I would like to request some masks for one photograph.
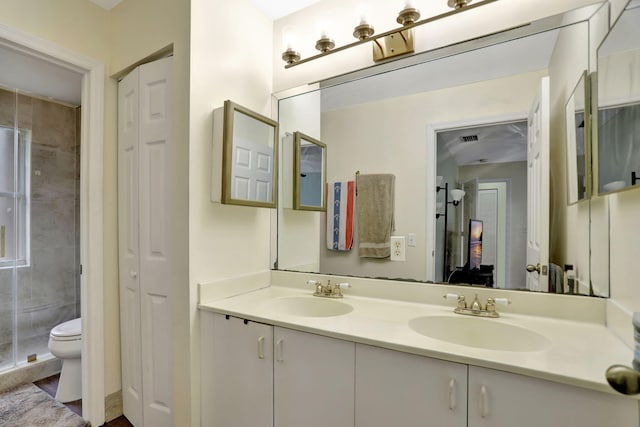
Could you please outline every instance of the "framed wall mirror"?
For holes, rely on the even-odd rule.
[[[412,63],[389,70],[386,63],[379,74],[374,67],[320,82],[318,87],[293,95],[278,96],[279,121],[291,129],[299,129],[318,137],[327,145],[327,182],[353,180],[356,170],[396,175],[394,236],[407,236],[406,261],[359,258],[356,238],[351,251],[341,252],[326,250],[326,222],[314,216],[293,218],[286,209],[278,210],[277,269],[349,276],[431,282],[447,282],[443,264],[452,269],[466,265],[469,220],[483,220],[485,237],[494,232],[494,248],[483,244],[483,264],[493,264],[494,288],[549,292],[547,265],[551,262],[564,263],[563,254],[555,255],[551,237],[575,234],[589,236],[588,212],[577,221],[559,225],[551,219],[554,209],[566,210],[564,173],[553,181],[554,171],[565,169],[565,105],[577,82],[589,67],[589,18],[603,6],[599,4],[575,10],[572,16],[560,15],[543,19],[526,26],[417,55]],[[546,184],[528,180],[527,137],[530,133],[529,124],[547,121],[545,149],[538,158]],[[444,226],[444,192],[436,192],[438,176],[452,189],[464,189],[465,196],[456,207],[449,206],[447,226]],[[542,236],[535,241],[540,267],[538,271],[527,273],[529,230]],[[589,254],[586,250],[579,279],[589,284]],[[540,211],[539,220],[527,221],[529,208]],[[444,137],[451,133],[451,144],[438,145],[438,135]],[[498,145],[496,139],[512,139],[511,145]],[[496,124],[500,126],[497,131],[479,131]],[[527,276],[534,276],[538,286],[530,286]],[[544,121],[535,114],[539,111],[547,111]],[[564,203],[551,203],[560,194]],[[541,97],[544,80],[549,90]],[[493,204],[478,203],[485,198]]]
[[[640,186],[640,24],[640,2],[632,1],[618,19],[597,51],[598,68],[597,75],[597,89],[594,94],[597,99],[597,115],[594,135],[597,139],[596,181],[598,194],[609,193]]]
[[[224,102],[224,111],[222,145],[223,154],[222,163],[222,203],[247,206],[275,208],[277,203],[277,190],[278,150],[277,144],[278,126],[277,122],[229,100]]]
[[[294,165],[293,188],[293,208],[299,210],[326,211],[325,191],[326,181],[326,145],[320,141],[296,130],[294,133]]]
[[[590,94],[586,69],[568,100],[565,107],[567,164],[567,203],[570,205],[589,198],[591,193],[590,142],[590,126],[591,120],[588,106]]]

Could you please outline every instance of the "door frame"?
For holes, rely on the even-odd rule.
[[[101,425],[105,422],[104,355],[103,254],[104,247],[103,226],[103,179],[104,123],[104,95],[105,77],[104,64],[56,44],[4,24],[0,24],[0,44],[23,53],[82,74],[81,118],[80,199],[80,253],[82,272],[80,277],[82,330],[82,401],[83,417],[93,425]]]
[[[426,202],[426,227],[425,225],[426,235],[431,237],[425,239],[426,275],[426,281],[435,281],[436,221],[436,194],[435,190],[436,185],[437,165],[437,133],[440,132],[459,128],[483,126],[507,122],[522,121],[528,121],[528,111],[523,111],[518,113],[490,116],[466,120],[436,123],[427,125],[426,134],[426,194],[425,198]]]

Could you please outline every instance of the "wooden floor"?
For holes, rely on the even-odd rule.
[[[59,378],[59,374],[35,382],[33,383],[54,398],[57,389]],[[103,425],[105,427],[134,427],[124,416],[121,416]],[[65,403],[66,406],[75,413],[82,416],[82,400],[78,400],[73,402]]]

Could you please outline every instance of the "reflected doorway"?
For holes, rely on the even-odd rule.
[[[473,219],[483,221],[482,269],[491,276],[491,286],[504,289],[526,289],[526,273],[522,266],[526,264],[527,206],[527,120],[520,120],[449,129],[436,132],[437,179],[449,189],[462,189],[465,193],[458,206],[452,206],[448,196],[447,221],[442,220],[444,209],[445,197],[438,192],[436,196],[436,224],[435,267],[438,280],[448,281],[452,273],[467,266],[467,251],[469,222]]]

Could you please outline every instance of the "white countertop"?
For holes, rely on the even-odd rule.
[[[500,322],[522,327],[538,333],[548,339],[548,343],[543,350],[527,352],[519,351],[500,351],[466,346],[423,336],[410,328],[408,322],[414,318],[424,316],[462,316],[452,313],[456,302],[447,302],[443,300],[441,304],[429,304],[349,295],[348,289],[344,298],[339,300],[352,306],[353,310],[347,314],[330,317],[305,317],[286,314],[274,309],[271,303],[274,299],[289,297],[304,297],[313,298],[311,289],[299,289],[283,286],[267,286],[236,295],[201,301],[198,308],[277,326],[440,359],[510,372],[610,393],[617,394],[606,382],[605,372],[608,367],[614,364],[630,365],[634,353],[602,324],[503,312],[499,319],[476,319],[480,321]]]

